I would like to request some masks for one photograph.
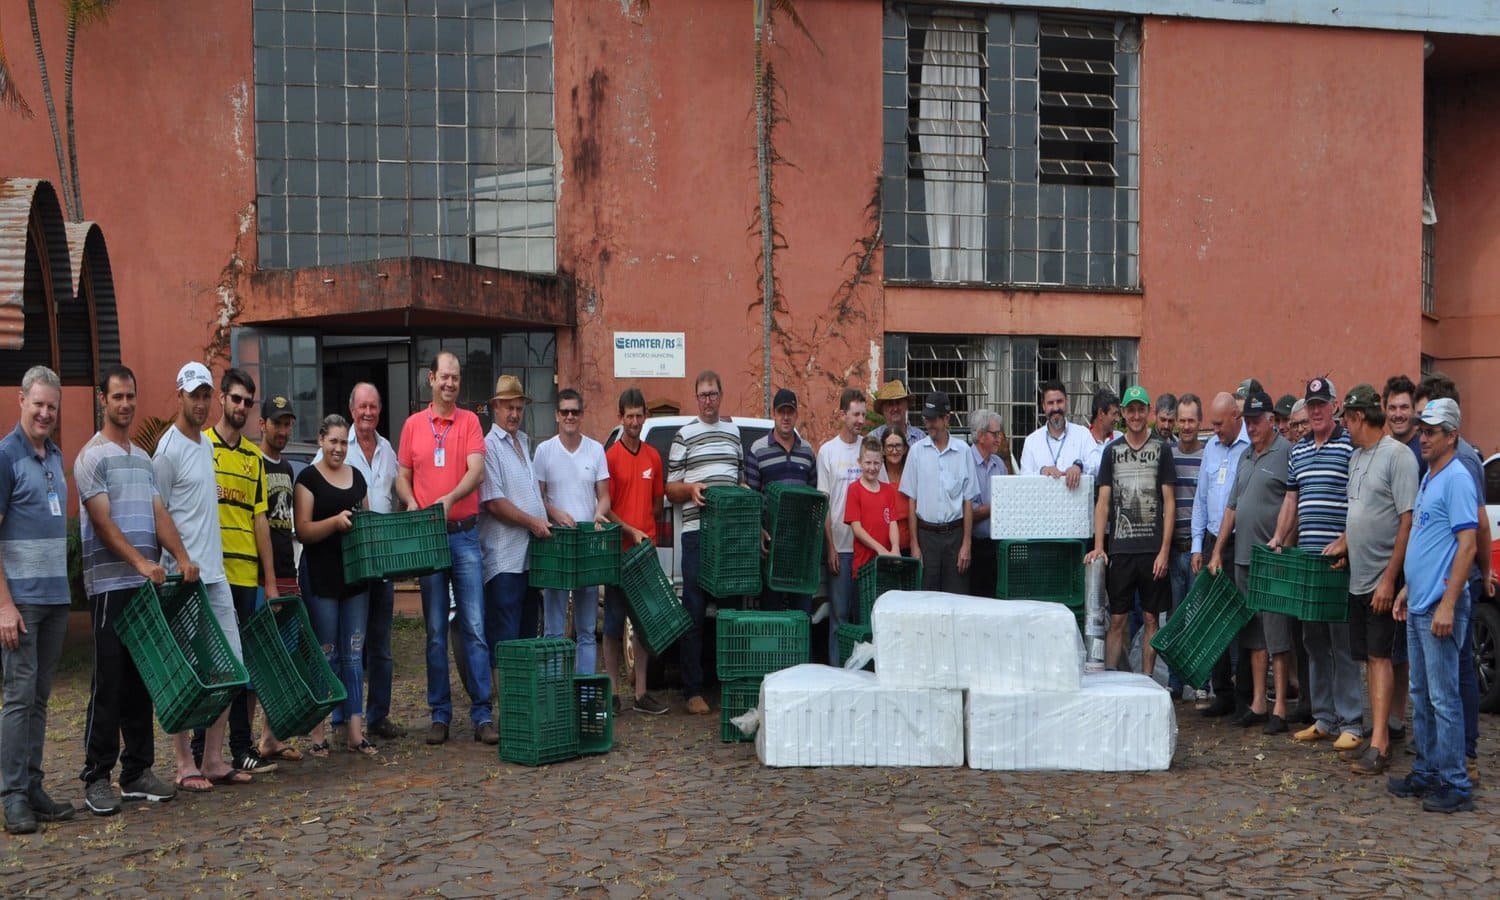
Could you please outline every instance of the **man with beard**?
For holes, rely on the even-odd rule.
[[[261,433],[260,450],[265,477],[267,510],[265,515],[268,524],[276,583],[265,585],[265,598],[301,593],[298,583],[295,548],[292,497],[295,474],[291,462],[282,457],[291,435],[296,418],[291,403],[285,396],[277,395],[266,399],[261,405],[259,425]],[[256,747],[256,753],[265,761],[300,761],[304,756],[297,750],[283,743],[273,734],[268,719]]]
[[[905,435],[908,448],[926,436],[926,431],[910,422],[909,413],[910,396],[901,380],[892,380],[881,387],[876,393],[873,401],[875,412],[885,419],[885,423],[879,426],[870,433],[874,436],[883,439],[885,435],[893,430]]]
[[[1094,440],[1087,428],[1067,421],[1068,400],[1066,390],[1060,381],[1050,380],[1041,385],[1041,400],[1045,424],[1030,434],[1024,442],[1019,468],[1020,475],[1045,475],[1056,478],[1064,478],[1070,490],[1077,488],[1084,470],[1084,461],[1094,447]]]

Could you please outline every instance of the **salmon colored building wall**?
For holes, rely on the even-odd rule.
[[[1500,451],[1500,411],[1491,392],[1500,379],[1500,257],[1500,148],[1500,74],[1491,73],[1436,82],[1431,91],[1434,204],[1439,218],[1435,227],[1435,318],[1424,321],[1424,350],[1434,358],[1435,367],[1456,380],[1463,396],[1464,434],[1485,456]]]

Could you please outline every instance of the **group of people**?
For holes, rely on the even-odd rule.
[[[1092,558],[1106,560],[1110,626],[1105,650],[1111,666],[1126,666],[1124,649],[1132,616],[1139,616],[1145,671],[1154,671],[1150,642],[1161,616],[1183,601],[1196,574],[1230,569],[1238,586],[1247,589],[1251,547],[1299,547],[1350,569],[1349,623],[1300,622],[1259,612],[1216,666],[1211,685],[1185,686],[1207,714],[1351,754],[1351,768],[1360,775],[1384,773],[1410,707],[1416,756],[1412,773],[1389,783],[1397,795],[1424,797],[1424,808],[1469,810],[1478,715],[1469,630],[1474,599],[1494,591],[1478,452],[1460,437],[1461,415],[1454,383],[1440,376],[1359,386],[1340,399],[1326,377],[1274,402],[1253,378],[1205,404],[1194,394],[1162,395],[1154,405],[1143,387],[1097,391],[1087,427],[1069,421],[1065,386],[1054,380],[1041,385],[1042,426],[1026,437],[1017,466],[1002,419],[990,409],[969,412],[971,443],[952,433],[950,396],[935,390],[921,399],[922,428],[908,420],[911,398],[900,381],[887,382],[872,398],[883,423],[866,436],[868,394],[852,387],[841,394],[835,435],[815,450],[798,432],[800,401],[790,389],[776,392],[773,429],[745,450],[737,426],[720,412],[724,386],[715,372],[694,379],[697,416],[676,431],[666,461],[641,438],[647,404],[637,387],[617,398],[620,435],[608,448],[581,432],[584,397],[571,388],[556,395],[557,434],[534,448],[521,426],[529,400],[520,380],[502,374],[488,403],[493,423],[487,435],[475,413],[457,406],[462,379],[460,360],[444,351],[430,362],[431,403],[405,420],[397,450],[377,431],[382,399],[373,385],[354,387],[347,418],[330,414],[318,423],[319,455],[300,468],[283,456],[296,418],[286,397],[268,397],[260,404],[259,446],[243,436],[256,401],[254,379],[231,367],[217,382],[220,418],[208,425],[216,384],[200,362],[177,373],[177,412],[151,454],[132,442],[137,382],[128,367],[108,370],[97,387],[103,425],[73,462],[79,495],[85,593],[89,594],[96,651],[81,776],[87,808],[100,816],[118,812],[122,800],[170,801],[178,793],[249,783],[304,753],[279,739],[267,721],[256,739],[254,685],[237,694],[218,722],[173,737],[175,776],[170,784],[155,776],[152,698],[113,625],[144,582],[164,585],[170,574],[199,584],[236,657],[241,627],[263,604],[294,593],[303,597],[329,664],[348,697],[332,714],[333,740],[321,723],[307,753],[326,757],[334,747],[373,757],[374,741],[405,735],[390,717],[394,588],[388,581],[345,583],[341,539],[357,512],[442,507],[453,568],[421,578],[430,745],[448,740],[453,714],[451,658],[469,699],[474,741],[496,744],[492,648],[499,642],[540,634],[577,640],[577,671],[592,673],[600,657],[616,681],[616,712],[627,695],[634,710],[657,716],[670,708],[646,690],[647,652],[637,639],[633,685],[620,691],[627,602],[618,586],[605,588],[602,655],[595,642],[600,588],[538,594],[527,583],[531,543],[579,523],[618,523],[625,547],[651,539],[664,498],[681,509],[682,601],[693,623],[678,647],[686,711],[706,715],[701,630],[709,599],[699,585],[701,508],[712,485],[808,484],[827,494],[828,660],[837,659],[837,627],[851,619],[858,570],[877,555],[901,555],[923,561],[923,589],[996,596],[996,542],[990,539],[990,478],[1018,472],[1096,486]],[[37,823],[72,818],[76,809],[43,790],[42,753],[50,688],[66,628],[69,598],[62,454],[53,436],[62,386],[45,366],[27,371],[20,392],[20,423],[0,444],[0,653],[4,668],[4,708],[0,711],[0,795],[9,832],[36,831]],[[759,601],[770,608],[812,609],[813,597],[767,591]],[[1358,662],[1366,662],[1372,722],[1364,728]]]

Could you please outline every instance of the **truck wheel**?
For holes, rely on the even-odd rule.
[[[1481,602],[1475,606],[1473,631],[1475,664],[1477,672],[1480,698],[1478,707],[1485,712],[1500,712],[1500,660],[1496,657],[1500,648],[1500,606],[1492,602]]]

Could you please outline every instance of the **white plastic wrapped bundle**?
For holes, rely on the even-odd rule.
[[[1077,691],[1080,685],[1083,649],[1074,614],[1060,603],[1018,600],[998,600],[927,591],[892,591],[879,597],[872,613],[877,674],[882,684],[910,688],[981,689],[995,691]]]
[[[965,754],[962,692],[895,688],[879,683],[873,673],[806,664],[768,674],[761,685],[761,723],[755,739],[757,756],[765,766],[961,766]]]
[[[1077,488],[1069,490],[1064,479],[1047,476],[993,476],[991,480],[991,539],[1088,538],[1093,532],[1093,482],[1091,476],[1082,476]]]
[[[1020,770],[1140,771],[1168,769],[1175,748],[1176,724],[1170,694],[1147,677],[1131,673],[1107,672],[1084,674],[1082,690],[1074,693],[998,693],[971,691],[966,700],[966,745],[968,766],[975,769]]]

